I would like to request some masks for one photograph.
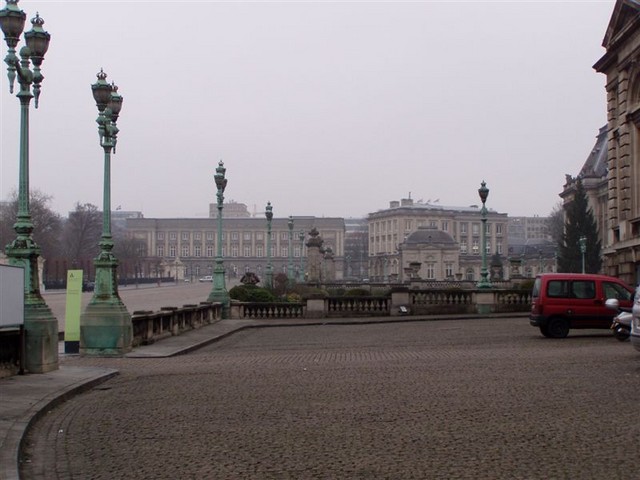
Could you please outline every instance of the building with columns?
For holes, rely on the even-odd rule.
[[[369,273],[372,280],[406,281],[409,274],[417,268],[416,274],[422,279],[435,280],[479,280],[482,261],[481,208],[476,205],[468,207],[447,207],[436,204],[416,202],[409,198],[390,202],[389,208],[369,214]],[[489,260],[494,256],[506,259],[508,244],[507,214],[489,210],[486,223],[487,237],[486,253]],[[504,273],[510,271],[504,267]]]
[[[239,211],[242,215],[229,218],[223,211],[223,233],[221,239],[217,239],[216,218],[170,219],[128,218],[126,228],[133,237],[142,241],[146,247],[146,256],[141,260],[140,273],[142,277],[172,277],[180,281],[196,281],[200,278],[212,274],[218,241],[222,241],[222,249],[226,274],[230,280],[241,278],[244,273],[251,271],[262,279],[268,261],[267,246],[267,220],[263,217],[254,217],[243,214],[246,209],[231,208],[229,213]],[[293,266],[297,279],[299,271],[303,271],[307,249],[304,243],[308,238],[308,232],[315,227],[323,238],[325,247],[330,247],[337,260],[336,278],[341,280],[344,249],[345,224],[343,218],[321,218],[310,216],[293,216],[293,237],[290,242],[289,218],[272,218],[271,261],[274,274],[287,273],[289,261],[289,249],[292,248]]]
[[[602,43],[607,52],[593,65],[596,71],[606,76],[607,110],[606,143],[608,170],[606,180],[606,207],[603,216],[607,220],[603,227],[603,272],[617,277],[632,285],[638,284],[640,277],[640,3],[632,0],[617,0]]]

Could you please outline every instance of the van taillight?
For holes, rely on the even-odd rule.
[[[541,315],[542,315],[542,310],[543,310],[542,306],[538,304],[534,301],[533,303],[532,301],[531,312],[532,314]]]

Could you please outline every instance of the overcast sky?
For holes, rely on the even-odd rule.
[[[66,216],[76,202],[102,205],[103,159],[95,121],[97,114],[90,87],[102,67],[124,98],[117,149],[112,161],[112,208],[142,211],[145,217],[204,217],[215,198],[214,172],[220,159],[227,169],[226,199],[242,202],[262,216],[267,201],[272,201],[275,217],[298,215],[360,217],[388,206],[389,201],[409,197],[448,206],[479,204],[477,191],[483,178],[490,189],[487,207],[511,215],[547,215],[559,200],[566,173],[576,176],[593,146],[599,128],[606,123],[605,78],[591,67],[605,52],[601,45],[615,1],[567,2],[317,2],[33,1],[19,1],[29,20],[39,11],[52,38],[43,66],[44,79],[39,110],[31,109],[31,186],[53,196],[53,209]],[[18,186],[19,101],[10,93],[3,63],[0,85],[1,139],[0,197],[5,200]]]

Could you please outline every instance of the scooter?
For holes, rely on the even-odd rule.
[[[612,331],[615,338],[620,341],[626,341],[630,338],[632,315],[631,310],[620,307],[617,299],[607,299],[605,305],[610,309],[618,311],[618,313],[613,319],[610,328]]]

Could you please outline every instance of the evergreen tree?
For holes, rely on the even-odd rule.
[[[558,271],[563,272],[571,272],[578,273],[582,272],[582,253],[580,247],[580,237],[586,237],[585,268],[585,273],[599,273],[601,266],[601,243],[599,237],[598,228],[592,211],[589,206],[581,179],[579,177],[576,182],[576,189],[573,200],[566,206],[566,219],[564,231],[559,246]]]

